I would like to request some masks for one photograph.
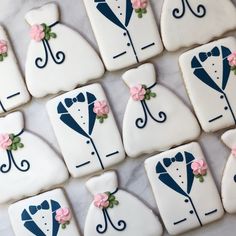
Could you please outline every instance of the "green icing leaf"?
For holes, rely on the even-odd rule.
[[[100,117],[99,120],[100,123],[103,123],[104,122],[104,118],[102,117]]]
[[[152,93],[151,91],[150,96],[154,98],[155,96],[156,98],[156,93]]]
[[[145,14],[147,13],[146,7],[145,9],[142,9],[142,13]]]
[[[13,139],[13,143],[17,143],[20,142],[21,139],[18,137],[14,137]]]
[[[0,54],[0,61],[3,61],[3,56],[4,55]]]
[[[114,205],[119,205],[119,201],[115,200],[113,202]]]
[[[43,26],[43,30],[45,31],[47,26],[45,23],[40,24]]]
[[[52,38],[56,38],[57,37],[56,33],[52,33],[54,32],[50,33],[50,35]]]
[[[23,148],[24,146],[24,144],[20,143],[17,144],[18,148]]]
[[[66,224],[62,224],[62,229],[66,229]]]
[[[115,200],[115,196],[114,195],[110,195],[109,200],[110,201],[114,201]]]
[[[14,144],[12,144],[12,148],[15,152],[17,149],[17,144],[12,143]]]
[[[45,34],[45,38],[46,40],[50,40],[50,35],[49,34]]]

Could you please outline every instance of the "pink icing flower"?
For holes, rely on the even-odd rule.
[[[3,40],[0,40],[0,54],[8,53],[7,52],[8,50],[7,41]]]
[[[133,100],[138,101],[144,100],[145,97],[146,91],[141,84],[138,85],[131,88],[130,89],[130,93],[133,99]]]
[[[206,162],[203,160],[196,160],[192,162],[191,167],[193,171],[194,175],[206,175],[207,171],[207,167],[208,169]]]
[[[0,147],[5,150],[8,149],[9,145],[10,147],[12,143],[12,139],[11,141],[9,134],[0,134]]]
[[[234,52],[230,55],[229,55],[227,59],[228,59],[229,65],[232,67],[236,66],[236,51]]]
[[[149,0],[131,0],[133,8],[136,9],[145,9],[147,7],[148,1]]]
[[[98,101],[98,100],[94,102],[94,106],[93,110],[95,114],[96,112],[97,116],[100,116],[98,117],[106,115],[109,113],[109,107],[106,101]]]
[[[71,213],[69,208],[61,208],[57,210],[56,213],[55,219],[61,224],[65,224],[69,222],[71,219],[72,218]]]
[[[96,194],[94,197],[94,204],[96,207],[101,209],[106,208],[109,206],[109,199],[108,201],[109,197],[108,194],[104,193],[98,193],[100,194]]]
[[[36,25],[38,24],[34,25],[31,28],[30,33],[30,37],[34,40],[38,42],[42,40],[43,38],[44,40],[45,35],[43,26],[41,25]]]
[[[236,157],[236,146],[232,148],[232,150],[231,154]]]

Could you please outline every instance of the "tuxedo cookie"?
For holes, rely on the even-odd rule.
[[[17,62],[14,53],[8,36],[3,27],[0,24],[0,69],[1,73],[0,82],[0,113],[3,113],[13,109],[22,105],[26,103],[30,100],[30,96],[27,90]]]
[[[9,208],[9,214],[11,222],[14,232],[16,236],[28,236],[32,235],[43,236],[80,236],[77,226],[76,221],[69,203],[64,193],[61,189],[56,189],[39,195],[34,197],[28,198],[13,204]]]
[[[213,132],[236,124],[236,95],[235,91],[236,85],[236,77],[233,70],[231,68],[229,58],[236,49],[236,40],[232,37],[228,37],[202,46],[189,51],[181,55],[179,61],[186,87],[191,101],[199,121],[202,127],[205,132]]]
[[[163,47],[154,15],[151,8],[151,2],[148,0],[119,0],[115,1],[109,0],[101,0],[97,1],[91,0],[83,0],[97,41],[100,51],[102,57],[107,70],[112,71],[118,70],[135,64],[144,61],[161,53],[163,49]]]
[[[193,0],[164,0],[161,17],[161,30],[162,38],[165,48],[169,51],[175,51],[183,47],[188,47],[192,46],[196,44],[202,44],[206,43],[230,30],[236,29],[236,10],[231,0],[225,0],[218,3],[216,5],[214,0],[197,1]]]
[[[227,145],[227,147],[231,149],[231,152],[224,170],[222,181],[221,194],[222,192],[222,199],[225,210],[229,213],[236,213],[236,162],[236,129],[235,129],[225,132],[221,137],[223,142]]]
[[[127,105],[123,121],[123,139],[126,152],[129,157],[136,157],[143,153],[151,153],[157,151],[163,151],[180,144],[193,140],[199,136],[200,130],[197,120],[190,110],[184,105],[182,101],[170,91],[156,82],[156,76],[154,66],[151,64],[145,64],[137,68],[127,71],[123,76],[124,82],[129,86],[130,92],[130,98]]]
[[[217,220],[223,216],[224,212],[218,191],[201,149],[198,143],[191,143],[173,149],[154,156],[145,161],[145,167],[162,219],[169,234],[176,235],[204,225]]]
[[[25,17],[31,28],[30,33],[31,41],[28,50],[25,69],[26,73],[26,80],[29,91],[35,97],[42,97],[48,94],[55,94],[61,91],[68,91],[74,89],[77,85],[85,83],[102,76],[104,72],[104,67],[100,59],[94,50],[78,33],[59,22],[59,14],[57,4],[51,3],[36,9],[34,9],[28,12]]]
[[[72,91],[57,97],[47,103],[47,108],[49,116],[62,152],[68,168],[73,177],[79,177],[103,170],[124,160],[125,154],[120,134],[107,99],[101,85],[97,84],[93,84]]]
[[[88,211],[85,226],[84,236],[97,236],[101,235],[108,236],[129,236],[133,235],[138,236],[162,236],[162,227],[158,219],[149,208],[144,205],[141,201],[127,192],[119,189],[117,177],[115,172],[110,171],[102,174],[102,175],[91,178],[86,184],[87,188],[94,197],[94,199]]]
[[[53,150],[45,142],[35,135],[25,130],[24,127],[23,115],[19,112],[15,112],[10,114],[3,118],[0,118],[0,157],[1,155],[0,164],[0,186],[1,190],[0,199],[0,204],[16,200],[39,193],[42,190],[46,190],[63,183],[68,179],[68,172],[63,162]]]

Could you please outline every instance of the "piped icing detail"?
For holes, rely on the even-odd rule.
[[[203,160],[194,160],[191,165],[191,167],[196,178],[198,178],[200,182],[204,182],[204,176],[208,175],[207,174],[207,171],[208,167],[205,161]]]

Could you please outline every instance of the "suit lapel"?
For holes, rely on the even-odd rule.
[[[69,127],[78,133],[88,138],[89,138],[89,136],[80,126],[73,118],[68,112],[67,114],[63,114],[60,116],[60,120],[64,123]]]
[[[24,227],[28,230],[34,235],[39,236],[46,236],[38,226],[27,211],[25,208],[21,215],[21,219],[24,223]]]
[[[190,194],[192,187],[194,179],[194,176],[192,168],[191,169],[191,164],[194,159],[195,159],[193,155],[191,153],[187,152],[185,152],[186,164],[187,180],[187,193]]]
[[[192,67],[194,70],[194,75],[204,83],[213,89],[221,93],[223,93],[222,89],[220,88],[219,87],[209,75],[206,71],[202,66],[196,57],[195,55],[194,58],[192,60],[191,65],[192,63]],[[196,68],[196,66],[199,66],[200,64],[200,67]]]
[[[125,27],[120,21],[114,13],[106,2],[102,2],[97,5],[97,9],[108,19],[116,25],[121,28],[125,30]]]
[[[222,88],[224,91],[227,85],[231,69],[227,58],[228,58],[228,57],[231,53],[230,49],[227,48],[223,46],[221,46],[222,53],[223,65],[222,86]]]
[[[188,197],[188,196],[185,192],[174,180],[169,174],[167,171],[159,161],[156,167],[156,173],[157,173],[161,174],[159,175],[159,179],[167,186],[173,190],[184,196]],[[163,173],[160,173],[161,172]]]
[[[89,128],[88,126],[89,130],[88,128],[89,132],[89,135],[91,135],[93,130],[96,119],[96,115],[93,110],[94,106],[94,102],[96,101],[96,97],[92,94],[88,92],[86,92],[87,99],[88,105],[88,122]]]
[[[133,11],[133,9],[132,5],[131,0],[126,0],[126,13],[125,26],[127,27],[129,24]]]
[[[52,236],[57,236],[60,226],[59,222],[57,221],[56,220],[56,211],[61,208],[60,204],[57,202],[53,200],[51,200],[52,217]]]

